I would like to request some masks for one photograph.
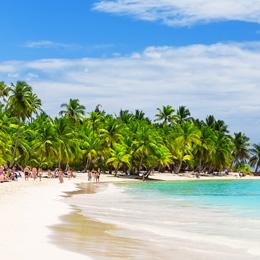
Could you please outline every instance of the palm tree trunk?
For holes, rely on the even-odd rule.
[[[139,163],[138,170],[138,175],[140,173],[142,165],[143,159],[143,157],[141,157],[141,159]]]
[[[258,159],[256,166],[255,173],[259,172],[258,171],[260,161]]]
[[[179,174],[182,167],[183,161],[181,160],[179,160],[179,164],[176,169],[176,172],[174,173]]]
[[[13,152],[13,159],[11,165],[12,166],[14,165],[16,157],[16,153],[18,145],[18,142],[20,134],[21,124],[21,120],[19,116],[18,121],[18,126],[16,138]]]
[[[85,169],[85,171],[87,171],[89,166],[89,159],[87,158]]]

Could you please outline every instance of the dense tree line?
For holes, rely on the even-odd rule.
[[[111,115],[102,110],[99,104],[93,112],[85,114],[85,107],[79,103],[79,99],[70,99],[68,103],[61,105],[61,110],[58,118],[52,118],[42,111],[40,100],[27,83],[21,81],[7,86],[4,82],[0,82],[0,165],[16,165],[22,167],[29,165],[43,168],[66,167],[70,166],[76,169],[91,169],[97,167],[115,173],[122,171],[132,174],[137,174],[143,170],[147,177],[152,170],[169,171],[177,173],[184,170],[192,170],[198,172],[219,172],[225,169],[232,170],[239,170],[246,173],[251,171],[250,165],[257,171],[260,164],[260,145],[255,145],[250,149],[249,138],[241,133],[230,134],[224,121],[215,119],[212,115],[208,116],[205,121],[192,118],[189,110],[183,106],[179,107],[176,112],[172,106],[164,106],[157,111],[154,121],[145,116],[144,112],[137,110],[133,113],[122,109],[118,115]]]

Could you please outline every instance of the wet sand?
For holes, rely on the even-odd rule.
[[[60,247],[78,253],[93,257],[93,259],[137,259],[136,257],[143,259],[144,255],[145,241],[118,236],[112,234],[123,230],[120,230],[115,225],[94,221],[82,215],[80,209],[73,207],[73,212],[67,215],[61,217],[61,223],[50,228],[54,231],[51,236],[51,240]],[[107,184],[86,183],[82,183],[77,185],[78,190],[65,193],[65,197],[70,197],[85,194],[93,194],[102,190],[106,189]]]

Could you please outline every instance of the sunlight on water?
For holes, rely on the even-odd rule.
[[[131,238],[140,239],[154,243],[158,250],[171,254],[174,245],[175,252],[181,249],[181,253],[191,253],[206,259],[210,255],[212,259],[258,259],[260,252],[260,181],[241,180],[237,181],[206,181],[174,182],[153,182],[121,184],[117,185],[109,184],[107,188],[95,194],[80,195],[70,198],[70,203],[80,208],[85,216],[104,223],[116,224],[122,231],[118,230],[115,235]],[[217,258],[212,258],[212,251]]]

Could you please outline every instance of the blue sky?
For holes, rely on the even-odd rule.
[[[1,9],[0,24],[3,38],[1,39],[0,60],[21,59],[58,58],[79,58],[85,56],[108,56],[118,53],[125,55],[132,52],[141,51],[148,46],[156,46],[173,45],[177,46],[201,43],[206,44],[231,41],[255,41],[260,39],[260,26],[256,23],[247,23],[239,21],[217,22],[197,24],[193,24],[185,26],[168,26],[159,22],[153,22],[140,20],[130,15],[114,15],[110,13],[94,10],[94,5],[99,1],[87,0],[76,0],[72,1],[52,0],[39,1],[27,0],[22,1],[16,0],[3,0],[1,3]],[[65,45],[55,48],[26,48],[26,44],[40,41],[50,41]]]
[[[7,82],[15,81],[19,79],[26,80],[33,86],[42,99],[45,110],[53,115],[57,114],[60,104],[72,97],[79,98],[90,111],[96,104],[101,103],[108,112],[115,113],[121,108],[133,109],[138,108],[142,109],[149,115],[154,115],[156,107],[168,104],[176,107],[181,104],[189,106],[194,116],[204,117],[208,114],[214,114],[219,118],[225,119],[234,131],[243,130],[257,143],[258,135],[260,105],[258,103],[260,92],[258,85],[260,81],[260,2],[253,0],[220,0],[214,3],[210,0],[160,0],[134,0],[75,0],[71,1],[53,0],[38,1],[28,0],[2,0],[1,7],[0,26],[1,30],[0,53],[0,77]]]

